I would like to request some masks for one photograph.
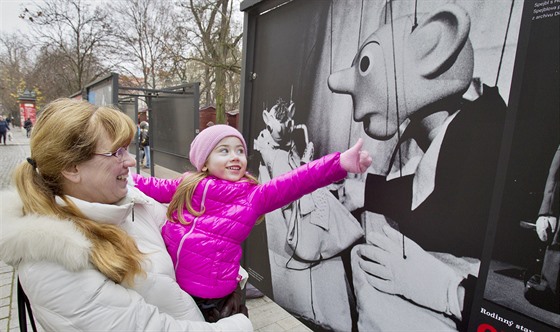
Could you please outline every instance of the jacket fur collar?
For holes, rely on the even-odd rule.
[[[48,216],[31,215],[23,216],[21,200],[15,189],[0,191],[0,204],[2,208],[0,212],[0,260],[15,267],[22,261],[48,261],[63,265],[69,270],[74,271],[85,269],[89,264],[89,260],[92,244],[71,221]],[[135,188],[129,188],[129,193],[118,205],[111,205],[92,203],[74,199],[77,206],[89,217],[99,222],[106,223],[120,224],[130,217],[133,204],[145,201]]]

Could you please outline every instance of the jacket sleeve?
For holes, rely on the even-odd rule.
[[[261,215],[267,213],[284,206],[318,189],[338,181],[346,177],[347,173],[342,167],[340,163],[340,153],[336,152],[323,157],[303,165],[291,171],[274,178],[269,182],[259,185],[253,193],[250,199]]]
[[[108,280],[105,276],[93,269],[77,272],[72,272],[52,263],[43,262],[35,264],[32,268],[20,269],[20,278],[22,285],[30,300],[35,318],[45,330],[60,331],[86,331],[90,330],[109,331],[253,331],[252,324],[246,316],[239,314],[223,319],[215,323],[207,323],[203,321],[185,320],[180,320],[161,312],[156,306],[146,303],[138,293]]]
[[[170,276],[164,273],[152,273],[148,274],[144,280],[136,280],[133,289],[141,295],[148,304],[154,305],[159,309],[160,313],[165,313],[170,315],[176,319],[181,320],[205,321],[193,298],[180,288],[176,281]]]
[[[135,183],[135,187],[137,188],[145,194],[150,197],[161,203],[167,203],[171,202],[173,196],[183,177],[178,178],[174,179],[164,179],[153,177],[144,177],[138,174],[132,174],[132,179],[133,177]]]

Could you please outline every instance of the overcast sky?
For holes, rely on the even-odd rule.
[[[26,6],[30,9],[33,8],[33,3],[38,3],[44,0],[0,0],[0,33],[9,33],[16,32],[25,33],[30,30],[30,24],[18,17]],[[234,7],[234,12],[237,17],[238,15],[238,21],[242,23],[243,21],[243,14],[239,10],[239,4],[242,0],[236,0]],[[103,0],[90,0],[92,2],[101,1]]]
[[[30,29],[28,23],[18,17],[21,12],[26,5],[29,6],[32,1],[26,0],[0,0],[0,33],[16,33],[14,32],[26,33]]]

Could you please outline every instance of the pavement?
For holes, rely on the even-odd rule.
[[[281,331],[312,331],[302,323],[267,297],[253,299],[248,299],[246,304],[249,310],[249,317],[256,332]],[[11,332],[20,331],[17,308],[17,272],[11,267],[0,260],[0,332]],[[13,140],[6,145],[0,145],[0,189],[7,188],[11,183],[11,173],[17,165],[30,155],[29,141],[23,129],[12,128]],[[154,166],[154,175],[159,177],[166,178],[176,177],[179,173],[161,167],[156,164]],[[142,168],[141,173],[148,175],[149,169]],[[41,326],[37,324],[38,331],[44,331]],[[32,331],[30,326],[28,323],[28,331]],[[136,172],[135,168],[130,171]]]

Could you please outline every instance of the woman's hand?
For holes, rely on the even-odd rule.
[[[248,310],[244,303],[244,291],[240,287],[236,287],[238,288],[231,294],[229,296],[226,300],[226,302],[220,312],[222,318],[228,317],[235,314],[239,313],[243,313],[244,315],[248,317]]]
[[[211,322],[215,322],[219,320],[233,315],[239,313],[241,313],[248,317],[248,310],[244,302],[243,290],[238,287],[236,290],[227,297],[223,306],[219,312],[215,307],[211,312],[208,312],[208,317],[206,317],[207,321]]]

